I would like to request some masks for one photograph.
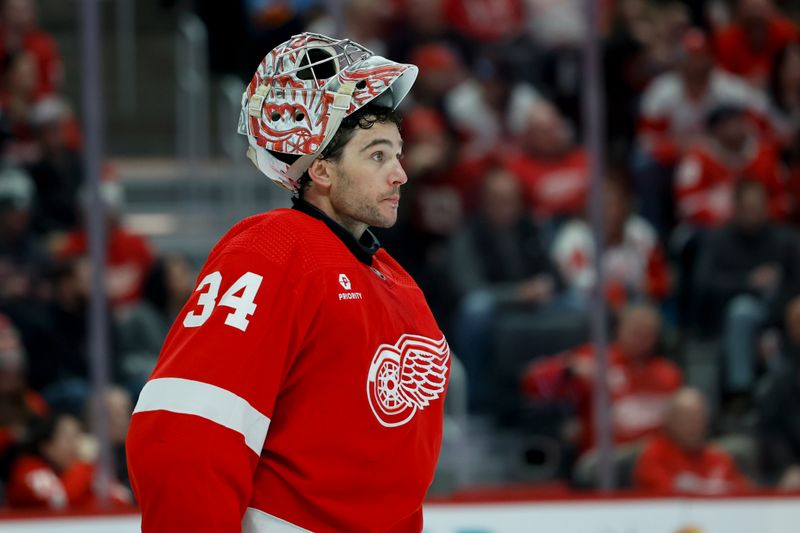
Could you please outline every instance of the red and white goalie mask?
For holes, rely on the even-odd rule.
[[[376,55],[364,47],[347,39],[337,40],[315,33],[302,33],[276,47],[264,58],[243,95],[238,132],[247,136],[249,143],[248,156],[263,173],[277,183],[293,192],[298,191],[298,180],[329,143],[344,118],[370,102],[395,109],[408,93],[417,76],[418,68],[414,65],[397,63]],[[293,158],[277,158],[271,151],[298,157],[293,163],[286,163]]]

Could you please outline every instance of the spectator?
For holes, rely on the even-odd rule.
[[[170,327],[193,291],[194,280],[191,268],[186,259],[179,255],[170,255],[156,260],[145,281],[141,301],[117,316],[118,327],[121,379],[131,392],[138,393],[152,371]]]
[[[686,6],[679,2],[661,2],[655,5],[645,0],[625,0],[618,3],[611,32],[605,40],[604,68],[605,94],[607,115],[615,118],[606,122],[611,153],[616,155],[628,153],[636,132],[636,117],[642,92],[649,82],[656,76],[676,66],[678,44],[688,25],[688,17]]]
[[[0,456],[3,456],[10,447],[23,441],[26,436],[25,431],[32,419],[43,416],[48,412],[48,407],[41,396],[27,386],[25,374],[26,368],[26,356],[19,335],[14,326],[4,315],[0,314]]]
[[[4,148],[3,157],[9,162],[17,164],[26,164],[35,161],[39,158],[39,148],[34,138],[29,119],[34,106],[39,99],[36,93],[37,83],[37,75],[34,55],[27,52],[21,52],[6,57],[0,89],[0,114],[6,134],[9,138]]]
[[[40,508],[59,509],[88,507],[95,502],[93,483],[95,469],[93,463],[96,447],[90,437],[84,433],[78,420],[70,415],[60,414],[36,423],[32,428],[29,447],[11,466],[7,497],[10,506],[20,508]],[[130,503],[131,499],[129,492],[114,481],[111,487],[111,501],[118,504]]]
[[[756,403],[759,416],[759,432],[762,470],[766,481],[769,485],[776,485],[785,489],[800,490],[800,417],[787,415],[800,409],[800,346],[800,296],[795,296],[786,306],[783,318],[785,337],[778,369],[767,375],[758,388]]]
[[[564,286],[548,255],[537,226],[523,208],[519,185],[515,177],[500,169],[495,169],[488,172],[482,185],[481,209],[451,241],[449,257],[449,272],[461,301],[456,317],[453,344],[467,371],[472,406],[484,406],[487,398],[486,373],[491,345],[491,333],[494,320],[501,319],[503,312],[526,310],[537,314],[559,311],[558,297]]]
[[[447,43],[458,51],[461,56],[470,59],[473,45],[466,37],[455,30],[447,19],[444,9],[444,0],[394,0],[396,22],[390,27],[393,31],[388,39],[388,53],[385,57],[396,57],[400,60],[417,64],[411,60],[411,54],[415,48],[434,43]]]
[[[101,196],[106,206],[107,226],[106,287],[112,309],[117,311],[139,300],[144,280],[152,264],[154,257],[149,244],[143,237],[133,234],[124,227],[120,219],[120,213],[123,192],[119,183],[107,180],[102,184]],[[80,228],[66,235],[56,250],[57,257],[62,260],[88,257],[88,238],[85,228]]]
[[[444,42],[433,42],[420,45],[412,49],[408,60],[419,67],[419,74],[415,89],[414,100],[423,105],[440,109],[444,109],[444,101],[452,90],[468,76],[462,58],[454,47]]]
[[[677,69],[660,75],[651,82],[642,96],[638,128],[638,147],[633,166],[635,187],[643,216],[654,225],[664,241],[672,225],[672,177],[673,167],[685,153],[687,148],[693,146],[704,133],[704,119],[712,109],[724,104],[735,105],[747,110],[765,128],[764,121],[767,114],[767,101],[764,94],[752,88],[742,79],[716,68],[705,36],[700,30],[692,29],[683,38],[682,56]]]
[[[755,361],[755,339],[759,329],[769,317],[770,310],[780,305],[783,294],[789,294],[800,279],[800,252],[797,236],[784,227],[769,221],[767,194],[762,184],[752,181],[741,181],[736,188],[734,198],[734,212],[732,221],[711,234],[699,254],[695,285],[699,302],[697,321],[704,319],[705,328],[716,326],[708,323],[707,318],[717,316],[724,310],[723,338],[725,362],[725,375],[724,384],[727,392],[737,394],[746,393],[753,384]]]
[[[53,93],[60,88],[63,76],[63,66],[57,44],[51,36],[37,26],[36,0],[2,0],[2,15],[0,25],[0,63],[4,63],[8,56],[25,52],[31,55],[36,73],[36,83],[34,91],[37,97]]]
[[[115,471],[114,478],[127,488],[130,488],[130,483],[126,459],[125,442],[133,409],[132,398],[128,391],[116,385],[110,385],[102,396],[104,400],[107,414],[107,429]],[[97,434],[97,429],[93,428],[92,433]],[[94,417],[89,417],[90,422],[94,421]],[[91,407],[87,414],[92,415]]]
[[[470,153],[472,157],[483,156],[497,147],[519,121],[517,117],[524,116],[528,109],[540,96],[529,84],[515,82],[510,62],[505,59],[485,54],[481,56],[479,62],[480,68],[473,74],[466,67],[463,60],[452,46],[441,42],[426,44],[415,48],[409,60],[421,69],[414,97],[420,104],[440,110],[458,135],[464,146],[463,151]]]
[[[785,170],[781,164],[779,149],[771,143],[760,140],[742,108],[731,106],[721,106],[710,112],[707,121],[708,136],[690,148],[677,169],[675,188],[676,201],[680,220],[694,227],[703,228],[719,225],[728,221],[732,213],[733,191],[736,182],[745,179],[761,182],[768,192],[770,204],[769,210],[772,220],[782,220],[786,218],[790,209],[790,199],[787,193]]]
[[[621,311],[615,340],[608,348],[608,385],[610,393],[614,441],[616,445],[634,442],[652,434],[661,428],[668,397],[681,385],[681,372],[673,363],[658,355],[657,351],[661,330],[661,319],[657,310],[649,304],[634,304]],[[571,399],[575,402],[579,419],[578,446],[581,451],[591,450],[597,441],[593,415],[594,403],[593,389],[597,380],[595,346],[586,345],[569,352],[533,362],[526,371],[522,380],[522,388],[529,397],[548,401]]]
[[[553,105],[545,101],[540,101],[529,110],[523,132],[519,141],[521,151],[511,157],[508,163],[510,170],[519,176],[529,208],[541,220],[554,218],[561,220],[581,214],[585,210],[589,183],[587,154],[584,149],[574,144],[573,133],[563,117]]]
[[[617,179],[606,181],[604,193],[605,205],[605,221],[604,225],[606,249],[602,258],[606,284],[604,289],[607,300],[616,309],[626,302],[646,298],[662,301],[668,293],[670,284],[665,257],[652,227],[642,219],[631,213],[631,202],[628,191]],[[583,220],[574,220],[564,225],[556,235],[552,248],[552,256],[568,286],[587,301],[597,282],[594,267],[595,244],[590,224]]]
[[[739,0],[737,4],[737,19],[729,26],[718,32],[714,37],[714,46],[717,59],[721,67],[732,73],[745,78],[755,85],[763,87],[767,81],[776,56],[780,50],[793,40],[797,39],[800,34],[795,24],[780,14],[771,0]]]
[[[665,493],[708,495],[718,495],[747,491],[748,482],[738,469],[730,456],[718,447],[707,443],[708,415],[705,399],[697,389],[685,388],[673,394],[666,411],[663,433],[654,437],[647,445],[638,460],[634,472],[634,481],[637,488]]]
[[[34,216],[34,225],[38,233],[66,232],[76,229],[78,221],[78,192],[83,180],[83,166],[76,123],[66,103],[60,99],[48,98],[40,102],[34,107],[31,118],[31,124],[37,141],[41,150],[41,158],[30,166],[30,173],[36,187],[37,209]]]
[[[370,0],[346,0],[341,7],[343,18],[343,27],[338,28],[333,12],[321,16],[306,26],[305,31],[329,35],[345,35],[350,39],[363,45],[377,55],[388,57],[386,51],[385,35],[387,23],[391,14],[391,5],[387,2],[374,2]]]
[[[31,224],[31,214],[34,191],[32,182],[25,172],[15,168],[6,168],[0,171],[0,304],[31,297],[34,293],[35,283],[47,267],[48,258],[32,231]]]

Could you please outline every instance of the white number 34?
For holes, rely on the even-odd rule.
[[[254,314],[257,306],[254,302],[256,295],[263,280],[262,276],[248,271],[238,279],[223,295],[219,301],[219,306],[232,308],[234,311],[228,314],[225,320],[225,324],[243,331],[247,329],[249,322],[248,317]],[[197,303],[201,308],[199,312],[191,311],[185,316],[183,323],[184,327],[192,328],[201,326],[208,320],[217,304],[217,298],[222,280],[222,276],[218,270],[207,275],[198,285],[194,292],[202,291],[208,285],[208,289],[200,294]]]

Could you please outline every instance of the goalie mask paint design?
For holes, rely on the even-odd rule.
[[[370,102],[395,109],[409,91],[419,71],[415,65],[397,63],[376,55],[361,45],[347,39],[337,40],[315,33],[303,33],[292,38],[274,49],[264,58],[243,95],[238,132],[247,136],[249,144],[248,156],[260,170],[272,180],[293,192],[297,191],[299,177],[322,152],[338,129],[342,119]],[[270,152],[276,152],[298,157],[292,164],[283,161]]]
[[[423,409],[442,395],[446,387],[450,355],[449,347],[444,337],[438,341],[416,335],[403,334],[395,345],[383,344],[377,349],[369,370],[367,384],[367,394],[369,405],[379,422],[386,427],[394,427],[403,425],[410,421],[418,411]]]

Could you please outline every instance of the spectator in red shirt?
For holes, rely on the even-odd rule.
[[[2,0],[2,15],[0,25],[0,62],[4,61],[7,56],[24,52],[32,55],[37,76],[37,81],[34,94],[39,97],[56,92],[60,87],[63,76],[63,66],[57,43],[51,36],[37,27],[36,0]]]
[[[61,414],[43,420],[32,427],[29,450],[21,455],[11,466],[7,490],[7,498],[10,506],[20,508],[39,508],[60,509],[86,507],[95,503],[93,457],[96,453],[96,444],[84,433],[78,420],[71,415]],[[130,493],[117,483],[112,481],[111,498],[114,503],[130,503]]]
[[[744,77],[756,85],[763,87],[766,83],[778,52],[790,42],[799,36],[798,29],[792,21],[780,15],[771,0],[739,0],[737,8],[737,20],[714,36],[715,55],[720,66],[732,73]]]
[[[765,132],[771,129],[767,121],[768,105],[765,94],[749,86],[743,79],[715,67],[706,36],[700,30],[692,29],[685,34],[678,68],[660,75],[650,83],[642,96],[638,125],[638,148],[633,163],[635,185],[642,215],[655,226],[664,241],[669,234],[673,223],[672,187],[674,167],[683,156],[704,134],[704,119],[711,110],[721,105],[736,105],[746,110]]]
[[[677,169],[675,188],[676,202],[680,221],[695,227],[706,227],[717,226],[731,219],[733,208],[733,192],[736,182],[745,179],[757,181],[763,184],[768,193],[770,204],[769,209],[772,220],[784,220],[790,211],[790,199],[787,192],[785,170],[780,160],[780,152],[777,146],[758,137],[743,109],[735,106],[720,106],[710,113],[707,120],[708,135],[690,148]]]
[[[685,388],[677,392],[670,401],[666,413],[663,433],[654,437],[647,445],[637,462],[634,472],[634,485],[641,489],[666,493],[709,495],[727,494],[746,491],[748,487],[748,481],[738,469],[730,456],[718,447],[707,443],[708,415],[706,403],[701,393],[695,389]]]
[[[607,381],[610,392],[614,439],[615,444],[631,443],[660,429],[667,400],[682,382],[681,372],[673,363],[656,354],[661,330],[661,319],[657,309],[644,303],[626,307],[620,314],[616,338],[609,348],[609,368]],[[551,401],[571,399],[575,402],[579,419],[578,448],[584,452],[594,448],[596,438],[593,417],[593,389],[597,379],[594,346],[585,345],[573,351],[534,362],[527,369],[522,380],[523,391],[531,398]]]
[[[525,128],[520,140],[521,152],[510,157],[508,166],[520,179],[528,206],[536,216],[542,219],[572,217],[584,212],[589,183],[587,154],[583,148],[574,144],[573,134],[565,119],[553,105],[543,100],[533,106],[527,116]]]
[[[148,242],[142,237],[132,233],[122,225],[118,215],[122,200],[121,185],[112,181],[107,181],[102,184],[102,196],[107,208],[107,263],[106,278],[107,292],[112,309],[117,311],[139,300],[145,278],[151,267],[154,260],[154,255]],[[66,235],[63,241],[57,248],[57,257],[63,261],[88,256],[88,237],[85,229],[80,229]]]

